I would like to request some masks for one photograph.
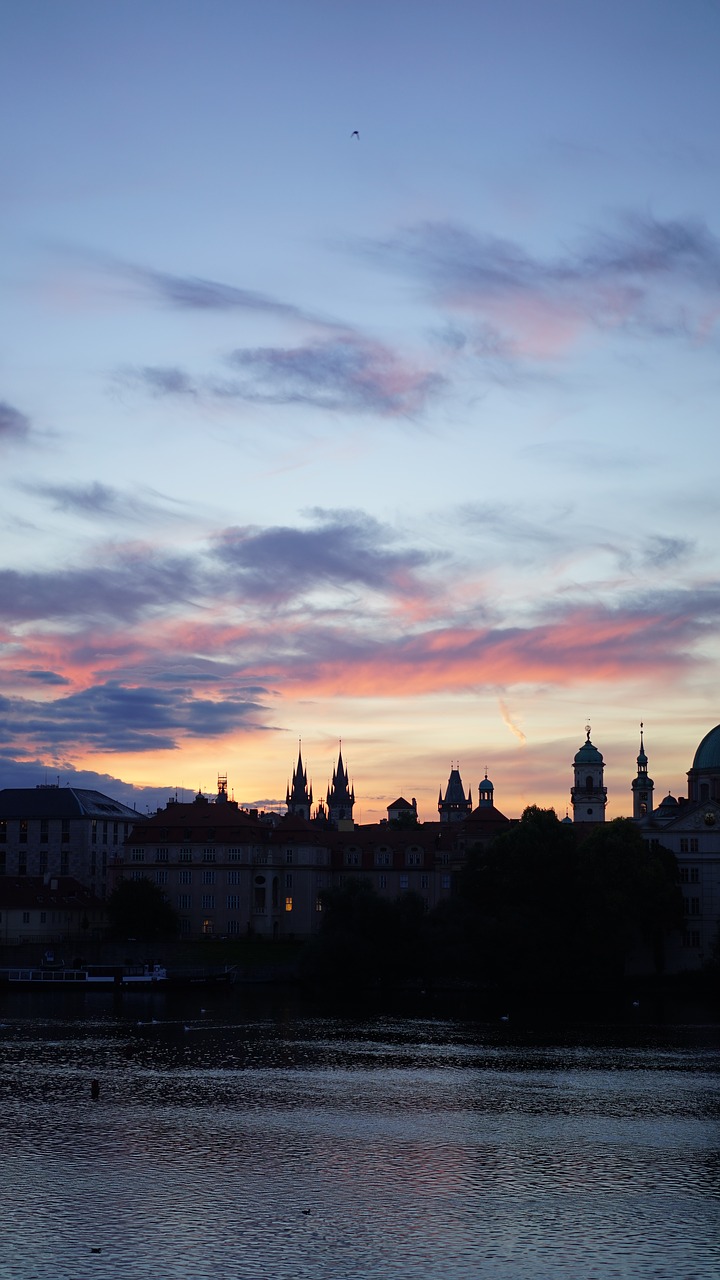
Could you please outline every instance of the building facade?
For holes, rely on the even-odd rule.
[[[688,777],[688,795],[675,797],[668,793],[656,808],[650,806],[645,814],[635,813],[645,839],[651,845],[668,849],[676,859],[684,906],[684,926],[682,931],[668,940],[667,966],[670,973],[700,968],[712,958],[719,939],[720,917],[720,724],[707,734],[698,746]],[[641,752],[645,773],[648,765],[641,738]],[[651,781],[645,789],[651,802],[654,787]],[[637,790],[633,781],[633,798],[637,798]],[[638,756],[639,776],[642,762]]]
[[[16,788],[0,790],[0,875],[15,877],[72,877],[100,898],[105,898],[110,890],[110,862],[123,848],[133,825],[138,819],[137,812],[97,791],[43,784],[35,788]]]

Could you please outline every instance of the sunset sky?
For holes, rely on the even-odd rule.
[[[175,792],[214,791],[219,772],[242,804],[281,805],[300,739],[317,800],[324,794],[341,739],[361,821],[377,820],[396,796],[417,797],[421,819],[437,818],[437,795],[455,761],[473,797],[487,767],[499,809],[515,818],[529,802],[565,809],[586,720],[607,763],[608,816],[628,813],[641,719],[657,795],[683,792],[697,742],[719,721],[720,507],[720,2],[707,0],[205,0],[4,0],[0,38],[1,159],[0,170],[0,786],[91,785],[145,810]]]

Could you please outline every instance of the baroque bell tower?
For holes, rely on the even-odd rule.
[[[607,790],[604,784],[604,763],[602,755],[590,740],[590,725],[586,724],[586,740],[576,754],[573,761],[574,773],[574,784],[571,789],[571,801],[573,809],[573,822],[579,823],[587,822],[591,823],[604,822],[607,799]]]

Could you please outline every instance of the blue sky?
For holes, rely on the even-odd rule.
[[[696,745],[717,716],[719,283],[718,3],[364,3],[10,3],[5,4],[0,75],[4,129],[1,172],[0,507],[0,785],[97,776],[105,790],[153,803],[174,787],[211,789],[220,771],[244,803],[281,801],[300,737],[317,795],[324,790],[341,737],[364,821],[379,816],[398,793],[415,796],[426,819],[455,759],[474,794],[487,766],[500,807],[513,817],[530,801],[564,807],[586,718],[607,761],[611,813],[627,812],[641,719],[658,790],[680,792]]]

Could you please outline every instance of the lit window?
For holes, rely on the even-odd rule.
[[[285,912],[292,912],[293,908],[293,900],[292,896],[286,896],[285,901]]]

